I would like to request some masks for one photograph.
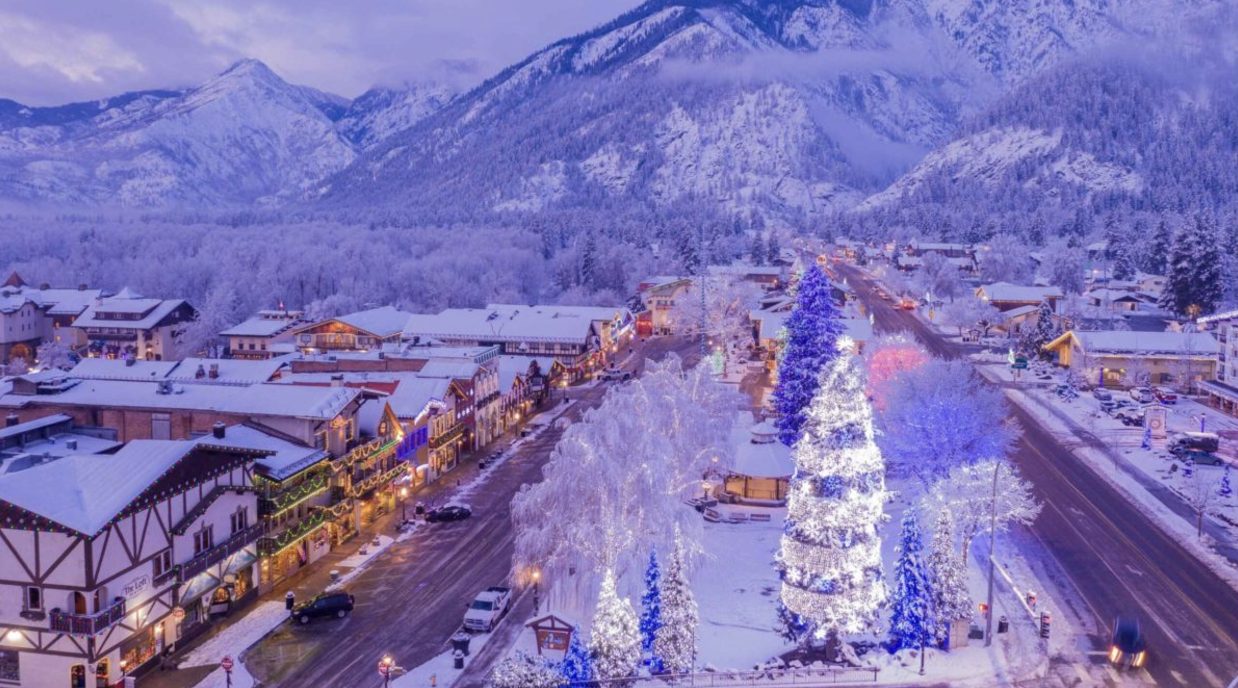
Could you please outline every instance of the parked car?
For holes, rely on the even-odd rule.
[[[1096,399],[1102,401],[1113,401],[1113,396],[1111,392],[1103,388],[1097,387],[1092,390],[1092,396]]]
[[[1107,400],[1103,400],[1099,402],[1099,406],[1102,411],[1107,413],[1118,408],[1118,405],[1111,399]]]
[[[1187,432],[1174,439],[1170,446],[1170,452],[1177,453],[1190,450],[1208,452],[1215,452],[1219,450],[1220,444],[1220,436],[1214,433]]]
[[[601,379],[605,381],[626,381],[630,380],[632,376],[631,372],[626,371],[619,369],[608,369],[601,375]]]
[[[1158,402],[1165,404],[1176,404],[1178,400],[1178,396],[1173,391],[1163,387],[1157,387],[1153,389],[1153,393]]]
[[[1142,426],[1144,422],[1144,414],[1140,410],[1123,409],[1116,414],[1114,418],[1120,421],[1127,426]]]
[[[1144,387],[1133,387],[1129,392],[1132,399],[1142,404],[1153,403],[1157,399],[1151,389]]]
[[[1119,616],[1114,621],[1108,658],[1111,663],[1118,667],[1142,668],[1146,663],[1147,657],[1147,644],[1139,620],[1133,617]]]
[[[484,632],[492,631],[504,614],[510,609],[511,599],[511,589],[506,587],[492,586],[478,594],[466,610],[463,621],[463,626],[466,630]]]
[[[296,619],[301,625],[308,624],[311,619],[327,617],[344,618],[354,609],[355,599],[353,595],[345,592],[332,592],[320,594],[312,600],[293,609],[292,618]]]
[[[431,510],[427,513],[426,520],[429,522],[449,522],[465,520],[471,516],[471,510],[463,506],[447,506]]]

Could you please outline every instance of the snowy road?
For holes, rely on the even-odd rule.
[[[1044,548],[1040,555],[1053,558],[1063,569],[1087,607],[1084,615],[1093,617],[1093,640],[1098,650],[1108,642],[1107,629],[1115,614],[1135,612],[1144,619],[1150,643],[1150,658],[1146,676],[1160,686],[1221,686],[1238,672],[1238,593],[1162,530],[1111,485],[1076,458],[1029,415],[1015,407],[1015,415],[1025,430],[1013,458],[1046,506],[1029,531],[1031,541]],[[956,358],[961,352],[906,311],[895,310],[874,295],[871,285],[856,269],[846,266],[840,269],[872,312],[878,329],[883,332],[911,331],[937,356]]]
[[[495,468],[468,500],[474,511],[473,518],[459,523],[428,524],[408,539],[396,543],[347,586],[357,599],[355,612],[345,619],[324,621],[302,627],[282,626],[243,655],[246,667],[263,686],[297,688],[315,686],[366,688],[382,685],[375,663],[385,654],[390,654],[400,666],[415,667],[447,650],[449,636],[458,630],[465,607],[478,590],[507,581],[514,543],[508,503],[522,484],[541,480],[541,469],[563,430],[549,426],[538,437],[524,443],[511,458]],[[572,390],[573,405],[565,414],[573,419],[599,403],[607,387],[601,384]],[[659,339],[649,342],[639,354],[658,359],[669,350],[693,353],[694,347],[678,340]],[[470,463],[458,469],[466,479],[476,468]],[[640,355],[627,366],[641,368],[644,359]]]

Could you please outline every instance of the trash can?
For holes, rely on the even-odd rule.
[[[455,669],[464,669],[464,660],[465,656],[463,652],[459,650],[455,650],[453,653],[453,657],[454,661],[453,665]]]
[[[471,635],[466,632],[461,631],[451,636],[450,639],[452,650],[462,652],[464,656],[470,655],[470,647]]]
[[[1001,634],[1003,633],[1007,633],[1009,629],[1009,623],[1008,618],[1003,614],[999,619],[998,624],[997,633]]]

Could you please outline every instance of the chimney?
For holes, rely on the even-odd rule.
[[[76,451],[78,447],[78,443],[76,439],[68,439],[65,443],[66,449],[70,451]]]
[[[224,439],[226,435],[226,425],[222,422],[215,422],[212,428],[212,433],[215,439]]]
[[[199,364],[195,372],[195,379],[203,379],[206,375],[206,371],[202,364]]]
[[[19,424],[19,417],[15,413],[11,413],[6,416],[5,421],[5,427],[11,427],[15,426]]]
[[[333,374],[331,377],[331,387],[344,387],[344,374]]]
[[[209,373],[208,375],[210,379],[217,379],[219,376],[219,363],[211,363],[210,366]]]

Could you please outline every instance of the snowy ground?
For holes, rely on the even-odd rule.
[[[288,619],[289,615],[284,603],[272,601],[263,604],[249,611],[238,621],[188,654],[180,663],[181,668],[211,665],[218,665],[224,656],[230,656],[234,661],[231,679],[233,688],[250,688],[255,683],[240,660],[240,654]],[[222,688],[228,682],[223,668],[214,671],[197,684],[197,688]]]
[[[450,687],[464,670],[454,668],[453,652],[449,650],[438,655],[424,663],[407,671],[391,681],[392,688],[422,688],[432,686]],[[492,637],[490,633],[474,634],[470,643],[470,657],[475,657]]]

